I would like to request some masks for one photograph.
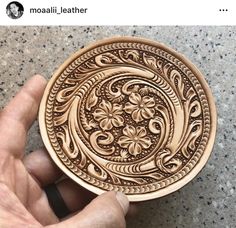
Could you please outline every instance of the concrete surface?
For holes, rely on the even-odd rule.
[[[0,106],[3,107],[27,79],[36,73],[40,73],[49,79],[55,69],[74,52],[93,41],[108,37],[120,35],[139,36],[153,39],[164,43],[180,52],[190,59],[203,73],[211,88],[216,101],[218,112],[218,130],[214,149],[210,160],[200,174],[186,186],[180,190],[163,198],[143,203],[139,207],[139,214],[134,218],[128,220],[128,228],[149,228],[204,227],[225,227],[230,228],[236,226],[236,110],[236,27],[136,27],[97,27],[0,27]],[[33,126],[29,134],[27,150],[29,152],[42,145],[37,121]]]

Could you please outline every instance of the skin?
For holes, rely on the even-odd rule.
[[[129,202],[126,196],[121,193],[112,192],[108,192],[96,197],[67,178],[61,179],[57,182],[57,186],[66,204],[72,213],[71,215],[61,221],[57,217],[51,209],[44,191],[42,190],[45,186],[58,180],[62,175],[61,171],[56,167],[45,149],[39,149],[24,157],[27,133],[30,127],[36,118],[40,101],[42,97],[46,84],[45,78],[38,75],[31,78],[10,102],[0,113],[0,227],[55,227],[59,227],[113,228],[125,228],[125,216],[128,211],[129,206]]]
[[[18,9],[19,11],[19,7],[14,3],[10,5],[10,9],[13,14],[17,16],[19,12]]]

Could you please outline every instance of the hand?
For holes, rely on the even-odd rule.
[[[93,201],[94,195],[90,193],[69,179],[65,179],[58,182],[57,187],[70,211],[74,214],[62,221],[59,220],[50,207],[47,197],[43,189],[47,185],[56,181],[61,177],[62,173],[53,163],[45,149],[40,149],[31,153],[24,157],[24,152],[26,141],[27,133],[34,120],[36,119],[39,105],[46,83],[45,79],[41,76],[34,76],[31,80],[30,79],[15,97],[0,113],[0,227],[40,227],[44,226],[53,227],[79,227],[94,228],[98,227],[103,228],[110,227],[120,228],[125,227],[125,215],[128,211],[129,203],[126,196],[121,193],[108,192],[96,197]],[[85,208],[79,213],[77,212],[83,208]]]

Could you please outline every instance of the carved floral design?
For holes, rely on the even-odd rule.
[[[140,94],[136,93],[131,93],[131,95],[129,97],[129,102],[126,103],[124,108],[125,112],[129,113],[132,117],[135,122],[140,122],[144,119],[149,119],[153,117],[155,113],[154,106],[155,106],[155,102],[153,97],[147,96],[141,97]]]
[[[51,108],[46,119],[48,126],[56,126],[56,136],[60,144],[55,146],[60,158],[68,167],[71,160],[70,168],[75,167],[73,171],[77,173],[82,170],[81,178],[103,189],[109,190],[121,188],[127,193],[141,192],[145,193],[154,191],[160,187],[169,185],[173,179],[167,179],[175,175],[175,179],[182,178],[183,174],[178,172],[184,170],[185,166],[188,173],[199,159],[195,159],[200,153],[195,153],[196,149],[201,147],[203,153],[204,149],[202,142],[207,142],[206,136],[203,135],[205,129],[209,129],[209,112],[206,108],[206,103],[202,103],[203,95],[199,96],[196,81],[189,69],[181,65],[175,66],[176,61],[167,55],[155,49],[149,49],[148,45],[142,46],[143,50],[139,50],[141,46],[133,48],[131,44],[122,43],[124,49],[118,46],[116,51],[110,50],[110,45],[98,52],[92,52],[78,64],[71,66],[70,75],[65,74],[66,80],[61,80],[65,85],[58,84],[59,92],[55,92],[56,98],[50,96],[49,103],[54,104],[53,109],[55,113],[51,122]],[[51,142],[56,144],[57,140],[50,137]],[[139,183],[147,187],[138,188]],[[50,135],[54,129],[49,130]],[[165,58],[171,58],[168,62]],[[54,99],[58,101],[53,103]]]
[[[118,143],[122,148],[127,148],[129,153],[134,156],[136,156],[142,152],[142,148],[146,149],[150,147],[152,143],[150,138],[146,136],[147,134],[146,129],[143,127],[138,126],[137,128],[128,125],[123,129],[123,133],[124,135],[119,138]]]
[[[99,104],[99,108],[96,109],[93,113],[94,119],[99,122],[100,127],[104,130],[111,130],[113,126],[115,127],[119,127],[123,126],[124,122],[124,120],[122,116],[120,115],[123,113],[122,109],[122,105],[120,105],[116,103],[113,104],[108,101],[104,100],[101,100],[103,101]]]

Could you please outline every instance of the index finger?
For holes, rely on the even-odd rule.
[[[0,150],[8,151],[16,155],[22,155],[25,145],[27,132],[34,121],[36,119],[39,106],[46,84],[46,80],[40,75],[36,75],[29,80],[5,108],[1,111],[0,116]]]

